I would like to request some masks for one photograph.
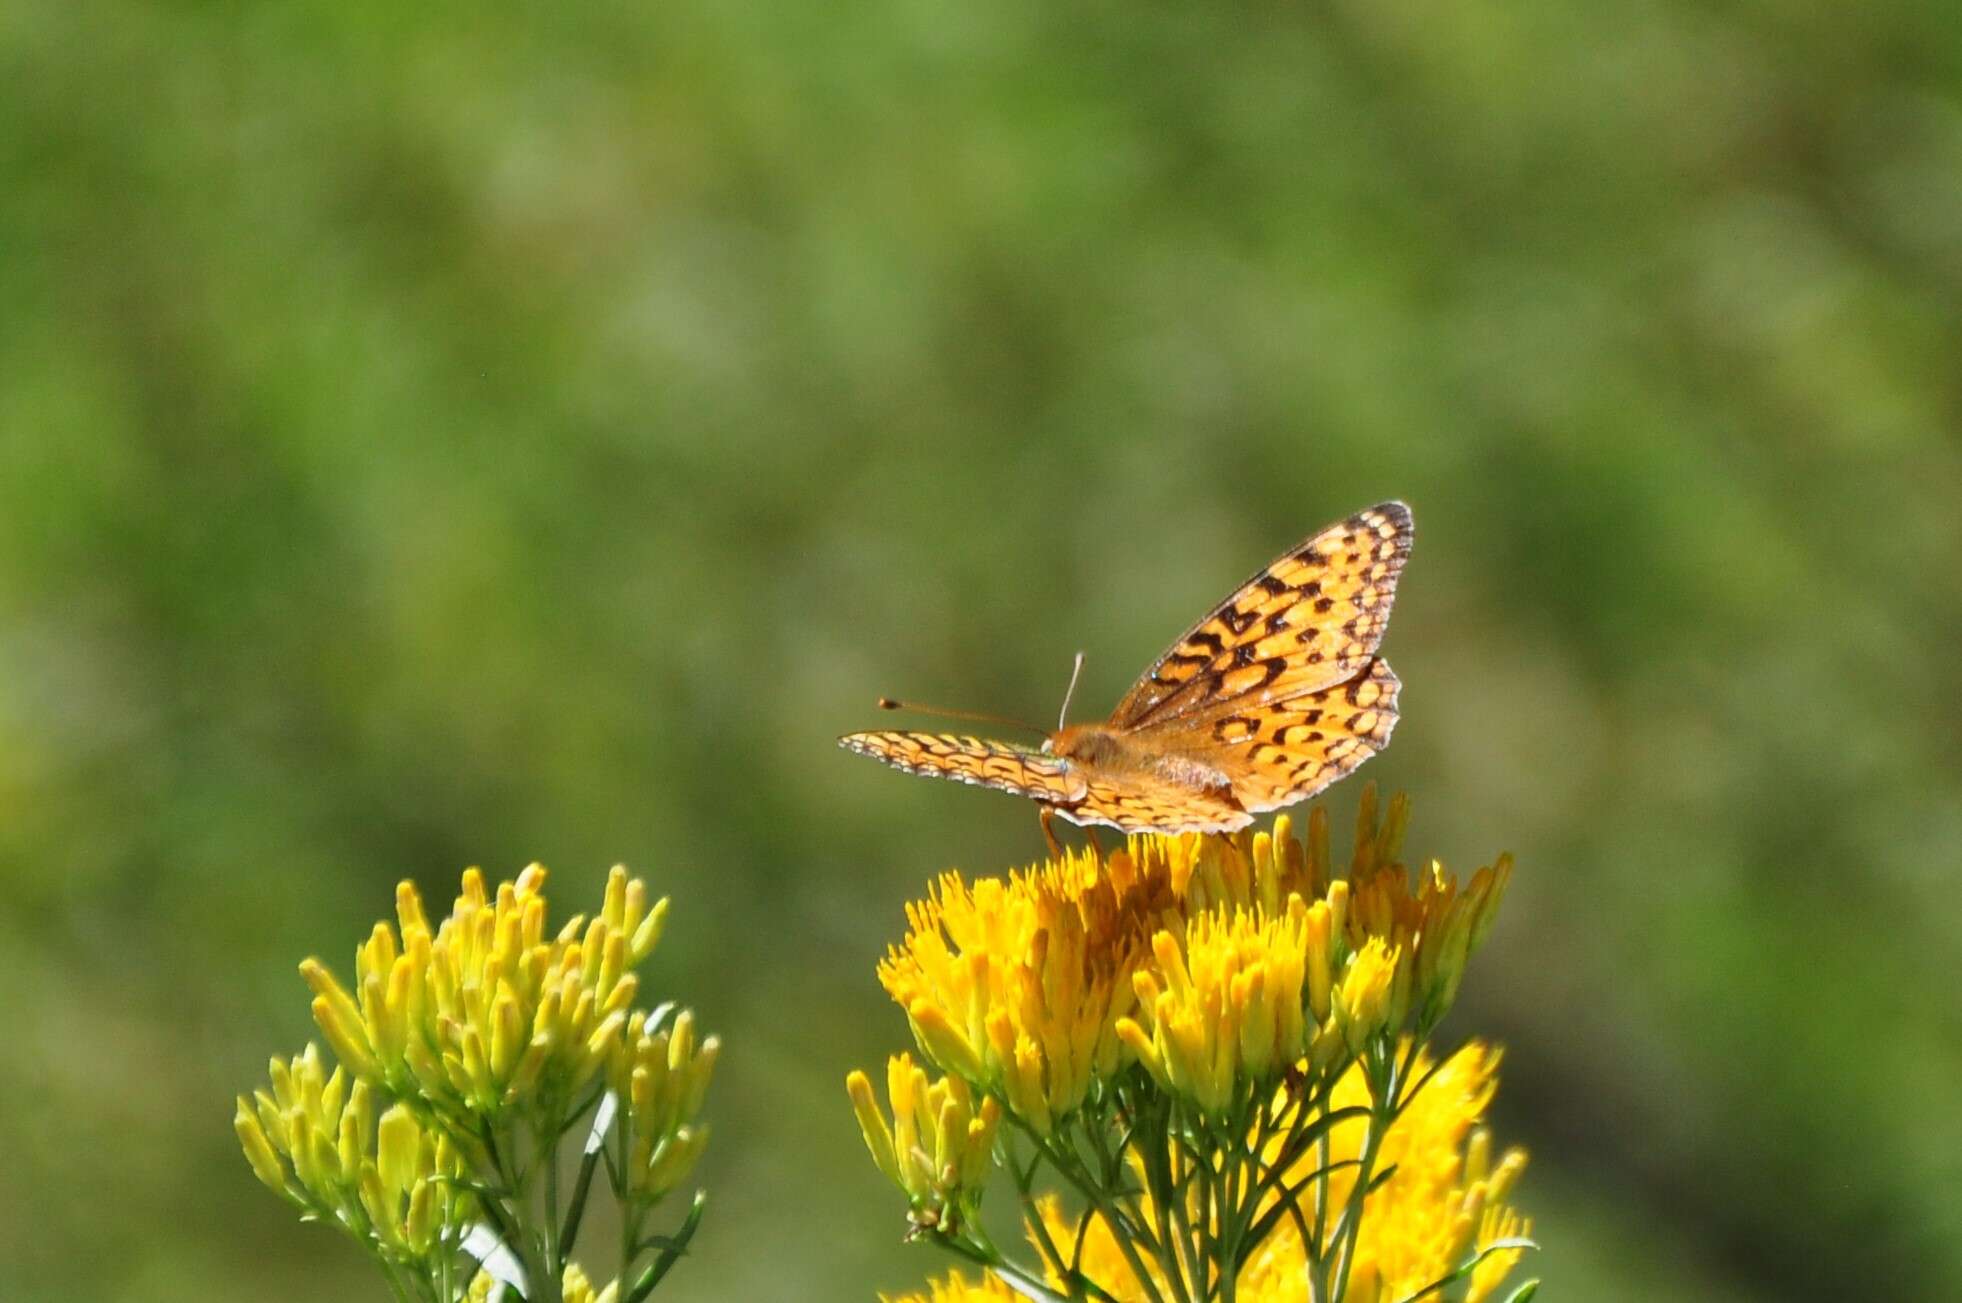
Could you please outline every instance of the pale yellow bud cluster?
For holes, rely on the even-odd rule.
[[[649,906],[645,885],[616,866],[609,878],[603,910],[590,921],[577,916],[552,935],[546,933],[545,869],[535,864],[488,896],[481,871],[469,869],[451,915],[432,931],[414,885],[404,881],[396,892],[400,933],[381,922],[357,952],[353,994],[318,960],[305,960],[300,969],[315,992],[314,1016],[340,1061],[356,1074],[401,1095],[417,1094],[450,1111],[479,1115],[520,1104],[528,1098],[568,1100],[604,1066],[624,1027],[638,983],[631,969],[654,950],[666,919],[666,899]]]
[[[697,1119],[720,1051],[720,1039],[712,1035],[697,1043],[693,1013],[684,1009],[669,1026],[651,1031],[648,1014],[632,1013],[609,1064],[609,1083],[620,1108],[615,1123],[627,1137],[626,1197],[647,1202],[657,1201],[685,1180],[708,1141],[709,1127]]]
[[[617,1303],[620,1293],[618,1281],[610,1282],[604,1289],[596,1290],[583,1270],[575,1263],[569,1263],[565,1269],[561,1286],[562,1303]],[[497,1287],[496,1279],[489,1272],[479,1272],[473,1279],[465,1297],[468,1303],[488,1303]]]
[[[247,1160],[262,1183],[317,1215],[334,1219],[392,1261],[416,1261],[432,1255],[445,1231],[464,1220],[468,1198],[454,1182],[463,1166],[447,1140],[423,1128],[406,1108],[397,1104],[375,1118],[375,1094],[368,1081],[352,1080],[343,1067],[326,1074],[318,1048],[310,1044],[300,1056],[270,1063],[271,1085],[238,1099],[234,1125]]]
[[[958,1077],[948,1076],[932,1082],[907,1053],[891,1057],[887,1072],[891,1122],[880,1110],[870,1081],[863,1071],[852,1071],[846,1084],[865,1140],[879,1169],[908,1196],[914,1229],[956,1231],[973,1213],[991,1166],[992,1146],[1001,1111],[993,1098],[983,1098],[977,1108],[971,1088]]]

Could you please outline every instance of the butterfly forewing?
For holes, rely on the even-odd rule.
[[[855,733],[839,739],[842,746],[859,754],[870,756],[907,773],[943,778],[998,789],[1052,804],[1068,804],[1083,798],[1087,783],[1062,760],[1008,744],[969,736],[893,730]]]
[[[1317,533],[1264,568],[1174,643],[1133,686],[1111,716],[1111,726],[1138,731],[1178,726],[1179,718],[1225,701],[1273,702],[1318,691],[1353,678],[1370,662],[1381,639],[1413,536],[1411,514],[1401,502],[1388,502],[1356,514]]]

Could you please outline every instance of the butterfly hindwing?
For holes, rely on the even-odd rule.
[[[1313,535],[1263,569],[1174,643],[1135,684],[1111,716],[1111,726],[1140,731],[1177,726],[1181,717],[1223,702],[1269,703],[1316,692],[1352,679],[1370,662],[1381,639],[1413,536],[1411,513],[1401,502],[1388,502],[1358,513]]]
[[[1252,816],[1226,793],[1196,791],[1159,780],[1148,774],[1129,773],[1113,779],[1089,778],[1082,798],[1073,805],[1057,805],[1056,814],[1080,826],[1095,824],[1116,828],[1127,833],[1162,832],[1197,832],[1218,833],[1235,831],[1251,822]]]

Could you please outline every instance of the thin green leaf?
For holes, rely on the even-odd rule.
[[[698,1190],[683,1224],[670,1239],[659,1255],[640,1276],[625,1297],[625,1303],[637,1303],[646,1298],[686,1250],[698,1228],[705,1210],[707,1199],[706,1191]]]
[[[1414,1303],[1428,1296],[1439,1293],[1450,1285],[1468,1276],[1487,1257],[1496,1252],[1515,1250],[1537,1250],[1539,1246],[1533,1241],[1524,1237],[1509,1237],[1495,1240],[1484,1246],[1453,1271],[1403,1299],[1398,1303]],[[1516,1290],[1509,1303],[1523,1303],[1533,1295],[1529,1292],[1523,1296]],[[1538,1280],[1526,1282],[1520,1289],[1531,1291],[1537,1289]]]

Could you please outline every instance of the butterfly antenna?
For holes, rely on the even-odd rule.
[[[1046,734],[1047,731],[1038,726],[1008,717],[986,713],[942,708],[898,700],[881,696],[877,702],[878,709],[895,711],[904,710],[955,719],[997,724]]]
[[[1085,652],[1079,651],[1075,656],[1073,671],[1059,715],[1058,730],[1060,731],[1066,724],[1068,710],[1085,658]]]

